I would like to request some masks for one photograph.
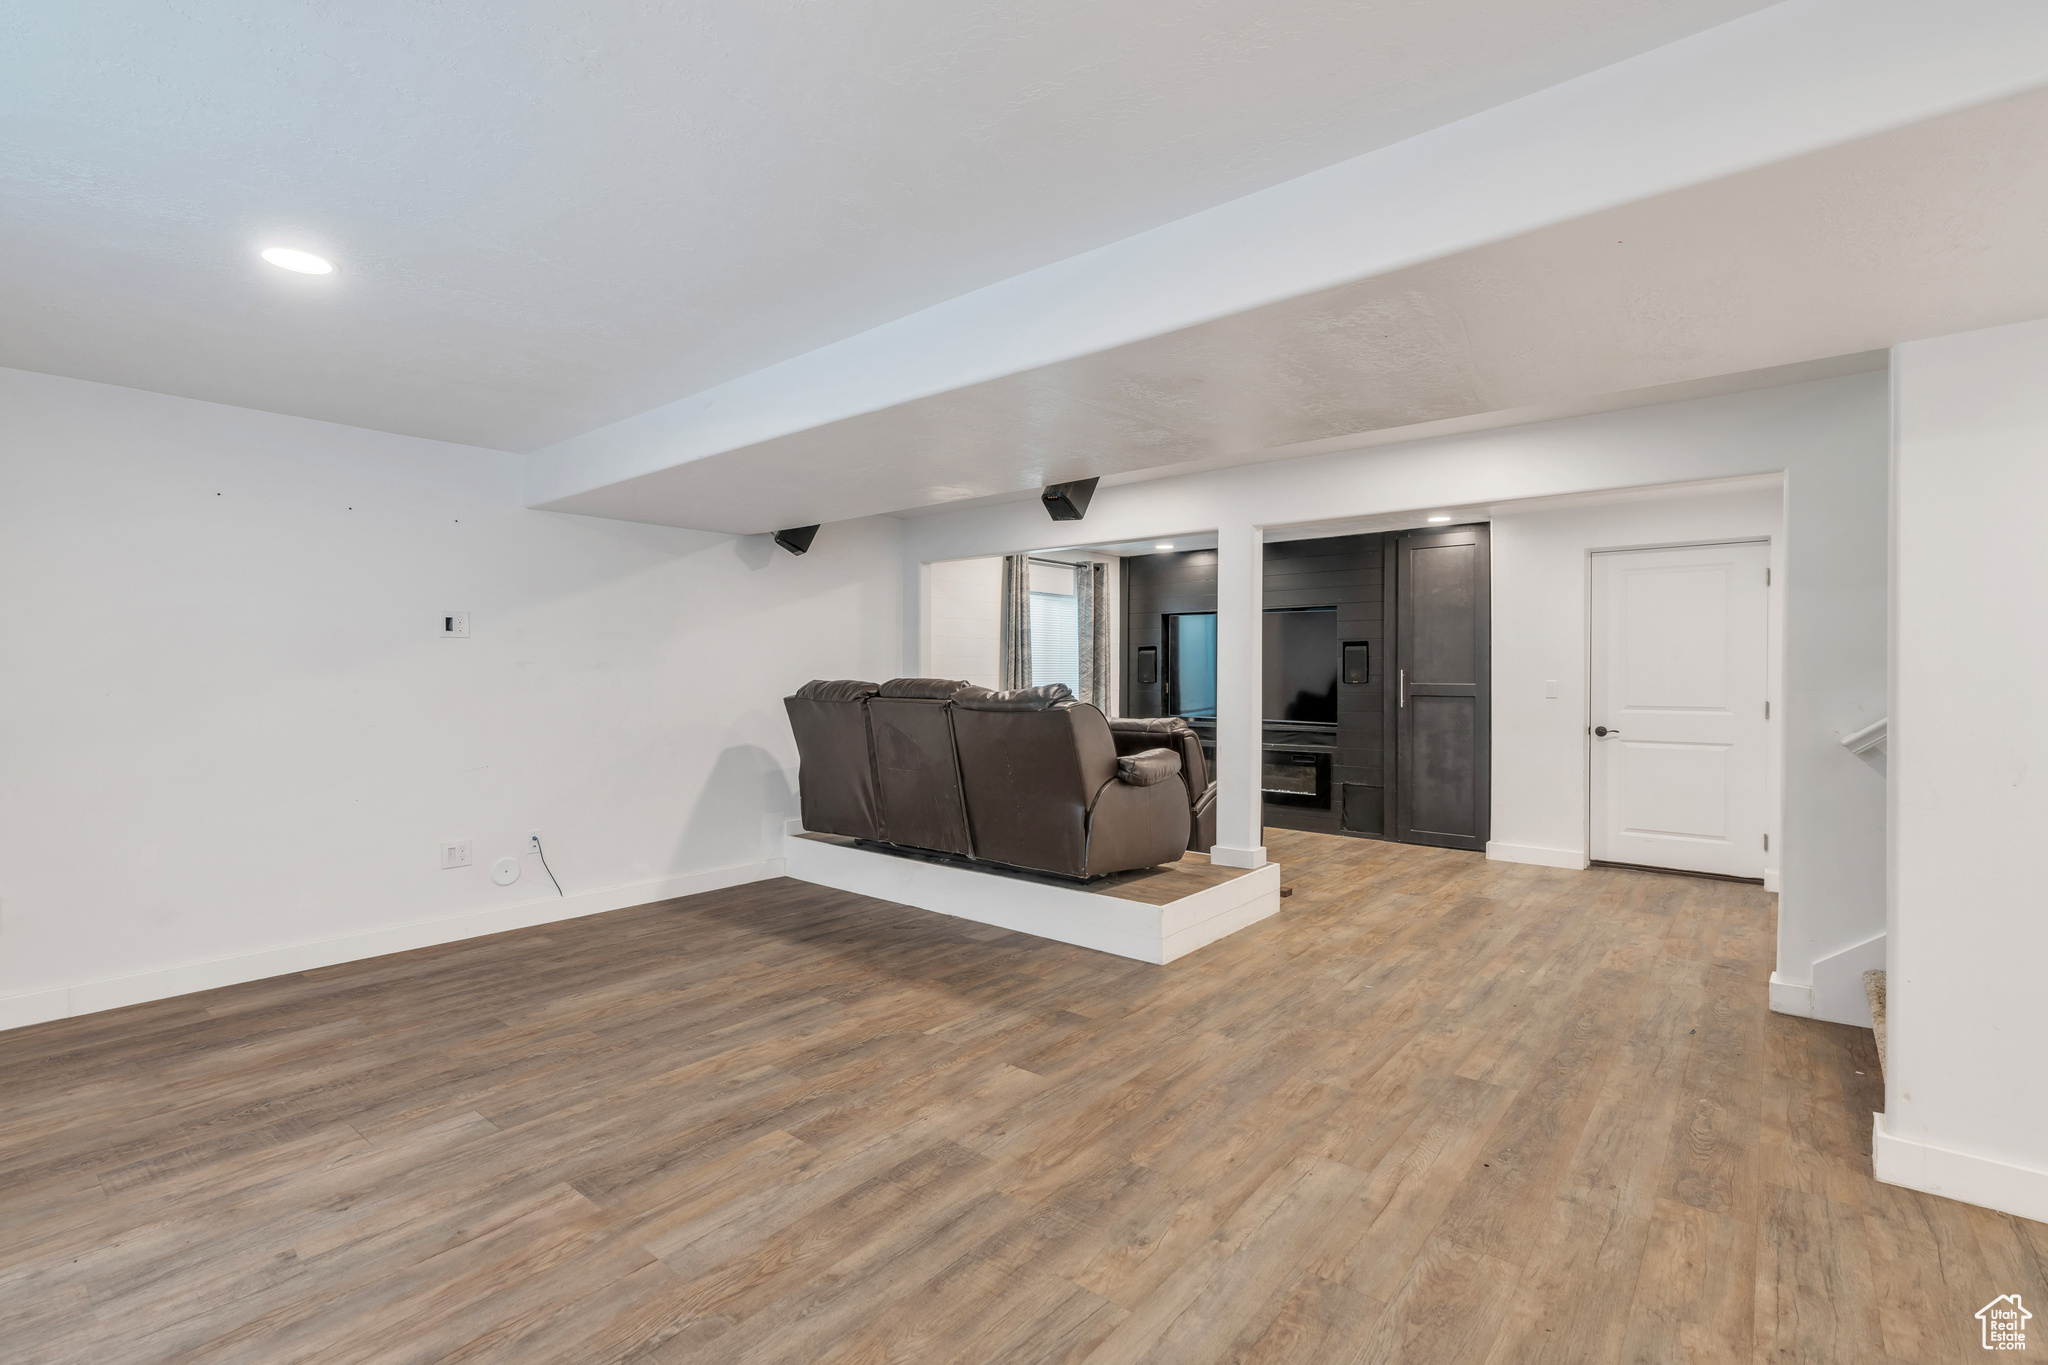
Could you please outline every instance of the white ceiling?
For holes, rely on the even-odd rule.
[[[1760,8],[1756,0],[1264,0],[995,3],[956,0],[829,5],[763,0],[728,5],[380,0],[189,4],[117,2],[14,6],[0,54],[0,364],[523,452],[687,395],[953,296],[1368,151]],[[341,270],[323,280],[288,275],[257,262],[256,249],[280,243],[333,256]]]

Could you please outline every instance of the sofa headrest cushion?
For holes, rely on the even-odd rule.
[[[878,694],[884,698],[938,700],[949,700],[958,692],[970,685],[964,680],[955,680],[931,678],[898,678],[883,684]]]
[[[978,688],[967,688],[953,697],[956,708],[989,711],[1043,711],[1074,704],[1073,694],[1065,684],[1055,683],[1037,687],[994,692]]]
[[[1178,777],[1183,769],[1180,754],[1168,749],[1160,748],[1117,758],[1119,780],[1131,786],[1150,786]]]
[[[860,701],[877,694],[881,689],[874,683],[856,680],[814,680],[799,688],[795,696],[799,699],[829,702]]]

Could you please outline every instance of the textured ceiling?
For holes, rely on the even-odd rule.
[[[685,395],[977,287],[1350,157],[1762,7],[1754,0],[1259,0],[985,3],[968,0],[658,5],[619,0],[171,4],[16,5],[0,53],[0,316],[0,364],[505,449],[526,451]],[[1402,295],[1372,305],[1405,336],[1456,348],[1435,305]],[[341,263],[332,278],[292,277],[256,261],[255,249],[276,243],[318,251]],[[1437,407],[1464,403],[1476,378],[1449,362],[1432,368]]]
[[[1281,457],[1346,437],[1591,395],[1613,395],[1882,349],[1897,342],[2048,315],[2048,263],[2038,229],[2048,218],[2048,94],[2035,92],[1169,334],[830,423],[542,504],[555,509],[745,533],[1011,493],[1066,479]]]

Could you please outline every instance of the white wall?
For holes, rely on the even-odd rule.
[[[794,813],[794,751],[779,698],[811,676],[887,676],[900,653],[900,524],[889,520],[827,526],[803,559],[749,539],[525,510],[513,456],[16,371],[0,371],[0,799],[0,1027],[771,875],[781,820]],[[524,831],[537,828],[569,897],[560,901],[534,858],[510,888],[492,884],[489,863],[519,852]],[[439,615],[450,608],[474,612],[472,639],[438,639]],[[473,839],[473,867],[441,871],[438,844]]]
[[[993,556],[930,564],[926,619],[927,641],[919,675],[962,679],[990,689],[1000,689],[1002,556]]]
[[[1884,800],[1882,780],[1837,740],[1885,714],[1887,389],[1884,375],[1866,374],[1723,396],[1098,489],[1083,527],[1098,544],[1140,541],[1233,526],[1273,526],[1477,508],[1511,500],[1773,473],[1784,475],[1783,608],[1784,632],[1779,950],[1774,1006],[1814,1012],[1814,968],[1884,932]],[[1049,521],[1035,499],[984,505],[906,521],[905,563],[1040,549],[1074,535],[1074,526]],[[1496,765],[1495,786],[1514,784]]]
[[[1903,345],[1895,351],[1893,707],[1889,743],[1893,787],[1887,1102],[1874,1153],[1880,1178],[2048,1221],[2048,1076],[2044,1076],[2043,965],[2048,956],[2041,850],[2048,841],[2048,638],[2041,605],[2048,594],[2048,542],[2038,528],[2048,509],[2048,320]]]
[[[961,679],[990,688],[1000,688],[1002,555],[937,562],[921,566],[924,586],[918,631],[911,636],[922,641],[916,658],[906,658],[902,667],[914,675]],[[1113,554],[1064,550],[1045,556],[1063,562],[1098,562],[1105,565],[1105,593],[1111,615],[1112,659],[1120,658],[1121,604],[1120,559]],[[1111,666],[1108,714],[1115,715],[1121,682],[1121,668]]]
[[[1774,485],[1723,491],[1710,486],[1603,505],[1495,512],[1492,517],[1493,763],[1491,857],[1565,867],[1585,867],[1589,852],[1586,734],[1588,700],[1590,556],[1597,550],[1769,537],[1775,554],[1782,542],[1782,494]],[[1771,697],[1778,704],[1779,613],[1773,611]],[[1767,858],[1767,883],[1775,882],[1776,852]],[[1545,697],[1545,683],[1558,682],[1558,698]],[[1774,582],[1785,582],[1781,565]]]

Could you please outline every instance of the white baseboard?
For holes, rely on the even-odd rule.
[[[1589,866],[1589,859],[1583,850],[1517,845],[1489,841],[1485,847],[1485,857],[1490,860],[1578,870],[1582,870]]]
[[[1160,907],[1104,895],[1069,885],[926,861],[793,834],[785,840],[786,875],[812,883],[1155,964],[1165,964],[1279,911],[1280,865],[1269,863]]]
[[[0,1030],[9,1029],[379,956],[695,894],[784,875],[783,859],[771,859],[512,905],[161,968],[123,976],[0,996]]]
[[[1769,1007],[1773,1012],[1800,1017],[1812,1017],[1814,996],[1812,982],[1787,980],[1774,971],[1769,981]]]
[[[1765,868],[1762,875],[1764,888],[1767,893],[1778,893],[1780,889],[1779,872],[1776,868]]]
[[[1770,1009],[1779,1013],[1866,1028],[1873,1026],[1862,982],[1864,970],[1885,967],[1885,935],[1881,933],[1816,961],[1811,968],[1811,979],[1802,981],[1773,972],[1770,981]]]
[[[2037,1221],[2048,1222],[2048,1172],[1889,1133],[1884,1113],[1873,1115],[1873,1168],[1877,1180]]]
[[[1215,865],[1243,868],[1256,868],[1267,865],[1267,851],[1265,847],[1241,848],[1217,844],[1212,847],[1209,854],[1210,859]]]
[[[1874,1026],[1863,984],[1863,972],[1886,967],[1886,934],[1878,934],[1815,961],[1812,968],[1812,1016],[1818,1019],[1865,1028]]]

